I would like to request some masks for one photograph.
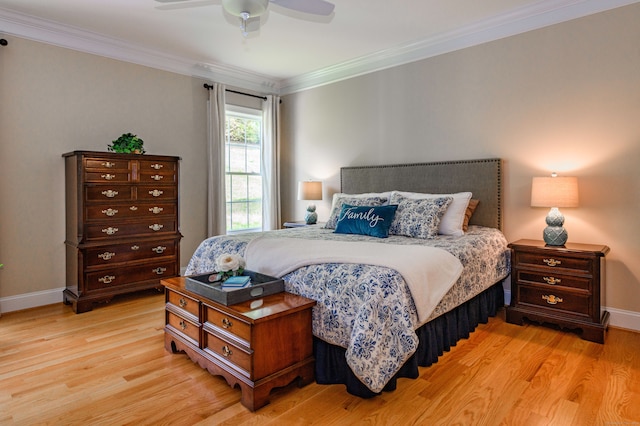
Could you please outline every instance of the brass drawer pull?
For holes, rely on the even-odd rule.
[[[109,227],[105,229],[102,229],[102,232],[107,234],[108,235],[113,235],[119,231],[119,229],[114,227]]]
[[[134,251],[136,251],[140,249],[141,248],[137,245],[133,245],[132,247],[131,245],[131,250]]]
[[[101,254],[96,255],[98,256],[97,257],[102,259],[106,261],[106,260],[110,260],[114,255],[115,257],[115,253],[111,252],[105,252]]]
[[[102,166],[108,168],[113,168],[115,165],[115,163],[111,162],[104,162],[103,161]]]
[[[164,226],[160,224],[155,223],[155,224],[149,226],[149,229],[152,229],[153,231],[157,231],[161,230]]]
[[[151,167],[152,168],[156,170],[158,170],[162,168],[163,166],[162,164],[154,163],[156,164],[152,164]]]
[[[102,178],[106,180],[111,180],[115,178],[116,176],[117,175],[109,174],[105,174],[100,176],[102,177]]]
[[[184,331],[187,327],[187,323],[183,320],[181,320],[179,324],[182,330]]]
[[[104,283],[104,284],[108,284],[114,281],[116,277],[114,276],[106,275],[106,276],[99,278],[98,281]]]
[[[107,191],[102,191],[102,195],[104,195],[109,198],[113,198],[115,197],[119,194],[118,191],[110,190],[105,190]]]
[[[155,174],[157,175],[152,175],[151,178],[152,179],[156,181],[159,181],[163,179],[163,176],[161,175],[159,175]]]
[[[549,266],[553,267],[561,264],[561,261],[553,258],[549,258],[551,259],[543,259],[543,262],[547,264]]]
[[[154,269],[152,269],[152,272],[154,272],[158,275],[162,275],[165,271],[166,273],[167,268],[162,267],[158,267]]]
[[[560,279],[553,277],[543,277],[543,279],[547,284],[554,285],[560,283],[561,283],[561,279]]]
[[[233,325],[233,323],[226,317],[221,320],[223,328],[228,329],[232,327]]]
[[[184,308],[186,307],[188,303],[186,299],[181,297],[179,300],[179,303],[180,307]]]
[[[548,304],[555,305],[563,302],[563,299],[554,295],[542,295],[542,299],[545,300]]]
[[[166,249],[166,247],[162,246],[159,246],[152,248],[152,252],[153,251],[158,254],[159,254],[163,253]]]
[[[222,352],[223,356],[228,357],[232,355],[233,353],[229,346],[225,345],[222,348]]]
[[[163,210],[163,208],[155,206],[151,208],[148,210],[154,214],[158,214],[162,212]]]
[[[162,195],[163,193],[163,191],[155,189],[151,191],[148,193],[154,197],[158,197]]]
[[[109,208],[105,210],[101,210],[103,211],[101,212],[107,216],[111,217],[115,216],[118,212],[118,210],[116,209]]]
[[[128,208],[132,211],[137,211],[138,209],[138,207],[136,206],[132,206]]]

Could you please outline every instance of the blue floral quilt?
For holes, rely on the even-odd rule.
[[[379,392],[417,348],[418,340],[415,330],[421,326],[411,294],[403,278],[397,271],[386,267],[358,264],[328,263],[302,267],[284,276],[285,290],[318,301],[313,310],[313,332],[315,336],[329,343],[346,348],[347,363],[358,378],[373,392]],[[305,227],[266,232],[291,238],[324,239],[347,241],[368,241],[382,244],[413,245],[425,244],[446,250],[458,258],[464,266],[462,274],[456,283],[441,300],[429,320],[439,316],[472,298],[508,275],[510,268],[510,258],[505,237],[499,230],[472,225],[463,237],[442,236],[432,239],[419,239],[394,235],[384,239],[359,235],[334,233],[332,229],[317,227]],[[190,260],[185,275],[202,274],[215,271],[215,258],[223,253],[236,253],[243,256],[248,241],[265,233],[247,233],[212,237],[202,242]]]

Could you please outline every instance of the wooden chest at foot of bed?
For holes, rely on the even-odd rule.
[[[283,292],[229,306],[223,305],[186,289],[185,278],[180,277],[160,281],[165,287],[166,296],[165,323],[165,348],[174,353],[183,352],[212,374],[223,376],[231,387],[238,385],[242,390],[241,404],[253,411],[269,403],[269,393],[275,387],[285,386],[297,378],[299,387],[314,381],[314,366],[311,319],[311,310],[316,301],[289,293]]]

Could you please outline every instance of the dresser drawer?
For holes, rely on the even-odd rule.
[[[162,261],[153,262],[143,265],[124,267],[117,267],[86,273],[85,273],[87,289],[90,291],[99,290],[107,290],[124,285],[137,282],[164,278],[178,275],[175,259],[171,259]]]
[[[174,216],[177,214],[177,206],[175,202],[162,202],[158,203],[138,203],[118,204],[114,203],[110,204],[94,205],[89,205],[86,210],[87,220],[97,220],[127,218],[134,218],[153,217],[161,215]]]
[[[575,288],[590,291],[591,281],[589,278],[584,278],[575,276],[565,275],[554,273],[558,270],[552,270],[540,272],[534,272],[526,270],[520,270],[516,269],[515,278],[520,284],[531,284],[531,283],[548,285],[551,286],[559,286]]]
[[[240,368],[247,377],[251,378],[252,365],[252,354],[246,349],[242,348],[219,337],[204,329],[203,334],[203,349],[208,352],[213,353]]]
[[[139,200],[175,200],[177,197],[177,186],[146,185],[141,185],[138,187],[137,198]]]
[[[147,174],[148,175],[157,173],[167,175],[176,174],[177,168],[177,162],[173,161],[159,160],[149,160],[141,159],[139,162],[139,169],[141,175]]]
[[[174,217],[158,217],[142,221],[128,222],[104,222],[99,224],[89,225],[86,228],[86,240],[110,239],[114,240],[123,236],[145,236],[165,234],[175,234],[177,231],[177,223]]]
[[[199,301],[193,298],[177,292],[171,290],[167,290],[167,303],[168,303],[195,316],[199,318],[200,314],[200,305]]]
[[[556,254],[536,253],[521,251],[516,251],[514,261],[514,265],[521,267],[529,266],[549,268],[560,269],[566,269],[587,274],[591,272],[592,266],[592,259],[577,257],[564,256]]]
[[[120,173],[129,171],[131,170],[130,163],[127,159],[121,159],[112,157],[110,158],[86,157],[84,159],[84,170],[88,172],[101,171],[116,171]]]
[[[587,316],[591,313],[589,311],[590,301],[590,294],[583,292],[571,292],[562,290],[551,286],[545,287],[533,287],[522,285],[518,287],[518,300],[519,304],[532,305],[570,313],[581,314]]]
[[[94,182],[107,183],[111,182],[118,183],[127,183],[132,181],[132,176],[129,170],[125,170],[121,171],[113,170],[108,170],[104,171],[87,171],[85,174],[85,182]]]
[[[208,323],[212,327],[221,329],[231,334],[245,342],[249,346],[251,346],[251,325],[228,315],[205,304],[204,307],[204,312],[203,323]]]
[[[166,310],[166,323],[168,327],[173,328],[175,332],[199,348],[200,340],[200,329],[199,325],[174,313]]]
[[[85,201],[90,202],[98,201],[102,202],[113,201],[133,201],[135,198],[135,187],[130,185],[85,185]]]
[[[122,244],[107,245],[95,248],[90,248],[85,251],[85,261],[87,267],[98,266],[106,266],[115,263],[119,263],[145,259],[150,259],[169,256],[175,256],[177,252],[177,246],[178,244],[176,240],[169,240],[163,241],[155,241],[133,242]]]

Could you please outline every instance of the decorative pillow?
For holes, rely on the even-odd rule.
[[[415,238],[427,239],[434,238],[438,235],[438,227],[445,212],[453,201],[453,197],[446,197],[419,199],[411,199],[395,194],[391,201],[398,204],[397,211],[389,232],[390,234],[403,235]]]
[[[431,194],[407,192],[393,191],[391,197],[390,204],[397,204],[394,200],[394,195],[400,195],[412,199],[421,199],[445,197],[452,197],[453,201],[445,213],[440,223],[438,232],[443,235],[460,236],[464,235],[463,227],[464,216],[472,194],[471,192],[464,192],[449,194]]]
[[[475,199],[471,199],[467,208],[465,213],[465,217],[463,223],[463,231],[466,232],[468,231],[468,226],[470,219],[472,216],[479,203],[479,200]]]
[[[389,229],[393,221],[398,205],[370,206],[354,206],[347,204],[343,204],[334,232],[337,233],[367,235],[380,238],[387,238],[389,233]]]
[[[389,199],[381,197],[340,197],[336,199],[328,220],[325,225],[325,229],[335,229],[343,204],[348,204],[352,206],[379,206],[384,204]]]

